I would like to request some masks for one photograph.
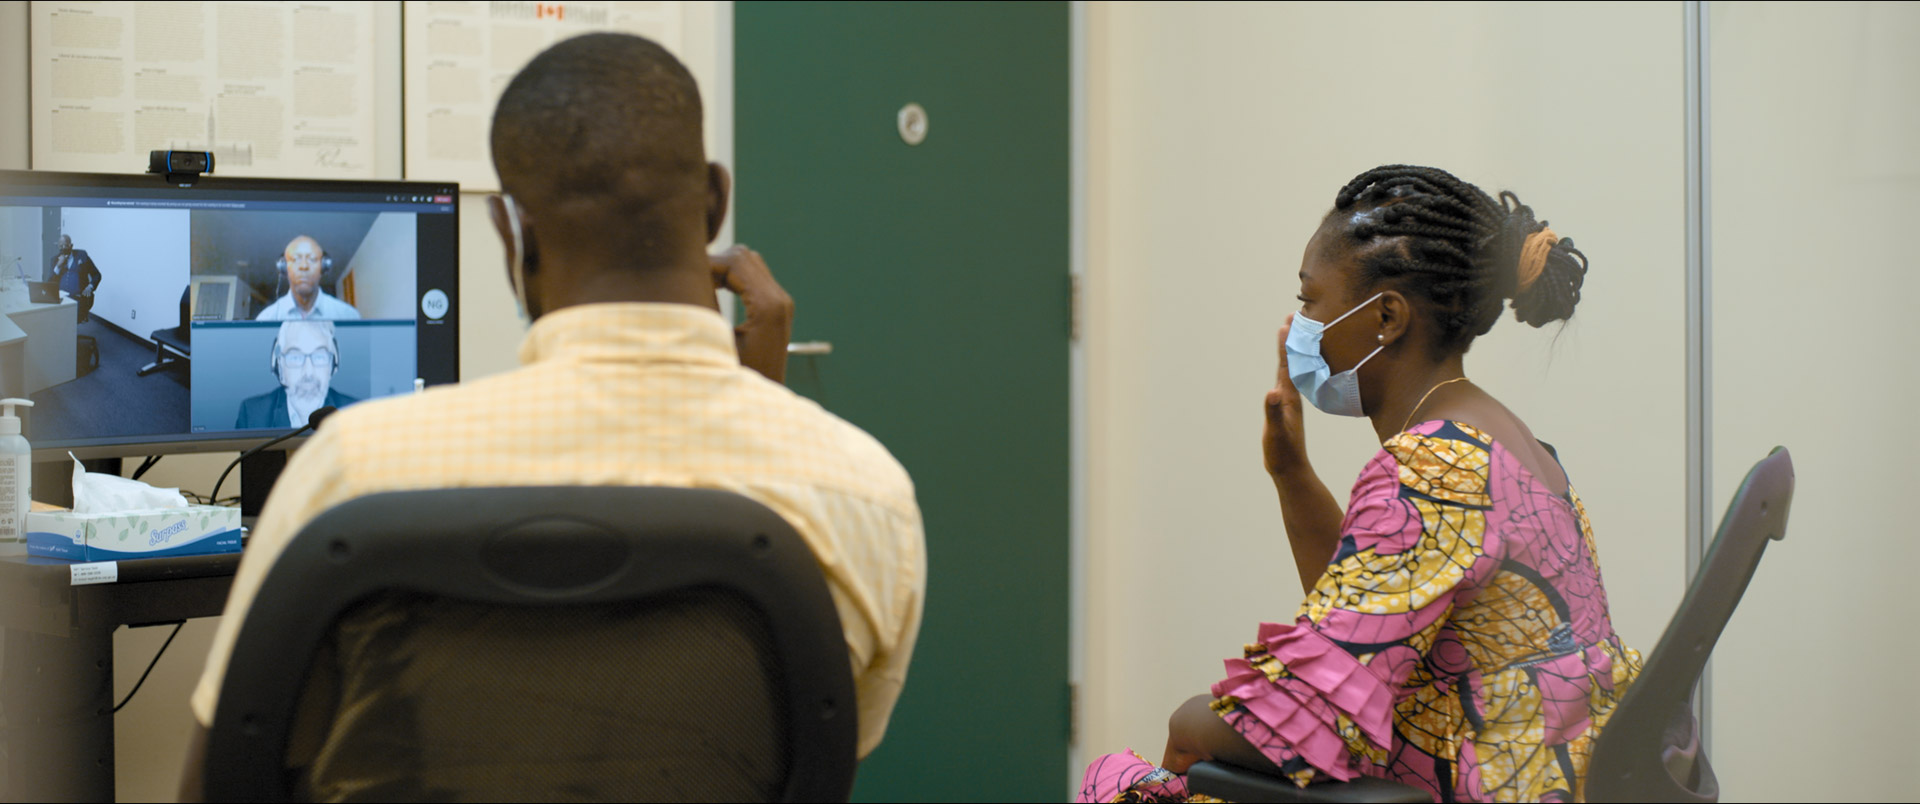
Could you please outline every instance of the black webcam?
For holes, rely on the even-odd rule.
[[[149,173],[163,174],[167,182],[185,185],[192,185],[201,174],[214,172],[215,158],[213,153],[208,151],[152,150],[150,156]]]

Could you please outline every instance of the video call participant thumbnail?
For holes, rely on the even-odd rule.
[[[53,260],[51,267],[53,280],[77,302],[77,322],[82,323],[89,321],[90,313],[95,301],[95,293],[102,279],[101,273],[86,250],[74,248],[71,237],[63,234],[60,239],[60,248]]]
[[[260,312],[255,319],[263,321],[314,320],[356,320],[362,317],[355,307],[325,292],[320,286],[322,277],[332,262],[318,242],[310,236],[300,235],[289,242],[278,265],[287,280],[288,292]]]
[[[290,428],[304,425],[313,411],[324,406],[340,408],[359,400],[331,389],[332,378],[339,371],[339,347],[331,321],[285,321],[281,326],[272,348],[271,367],[280,384],[278,388],[242,401],[235,429]]]

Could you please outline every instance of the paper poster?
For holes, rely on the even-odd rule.
[[[91,2],[37,0],[31,4],[32,158],[35,169],[123,173],[145,170],[151,149],[211,150],[216,154],[215,175],[315,178],[360,178],[373,176],[374,132],[373,3],[369,2]]]
[[[617,31],[647,36],[682,57],[682,2],[443,2],[436,0],[409,0],[403,7],[406,175],[409,180],[457,181],[465,191],[491,191],[499,189],[489,153],[489,126],[498,97],[515,74],[538,53],[562,39],[593,31]]]

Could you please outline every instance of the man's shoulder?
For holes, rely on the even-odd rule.
[[[336,319],[357,319],[361,317],[356,307],[338,298],[326,293],[323,289],[315,306],[326,317]]]
[[[407,393],[362,400],[329,389],[328,400],[330,405],[337,396],[352,404],[328,419],[327,427],[340,430],[382,428],[398,424],[444,422],[494,408],[499,402],[501,390],[524,380],[517,376],[523,369],[429,389],[422,393]]]
[[[268,419],[275,405],[276,397],[284,395],[284,388],[277,389],[243,399],[240,404],[238,418],[236,425],[242,428],[265,427],[273,425]]]
[[[243,399],[241,403],[243,408],[264,406],[271,405],[275,398],[285,393],[285,388],[276,388],[269,391]]]
[[[904,466],[879,440],[865,430],[790,389],[754,374],[755,379],[769,418],[786,420],[792,427],[774,428],[777,437],[784,437],[800,447],[794,459],[807,464],[806,471],[819,473],[856,487],[856,491],[891,501],[913,502],[912,481]]]
[[[343,459],[385,465],[430,459],[437,469],[462,477],[504,460],[518,460],[558,442],[581,466],[599,460],[636,474],[799,485],[856,496],[903,511],[913,504],[912,482],[901,464],[870,434],[798,395],[755,374],[715,386],[724,398],[713,398],[696,405],[651,405],[641,396],[609,399],[570,381],[565,364],[536,363],[518,369],[418,393],[367,400],[346,408],[323,427],[339,434]],[[686,446],[658,466],[632,463],[635,456],[663,439]],[[578,428],[590,418],[607,431],[585,438]],[[613,419],[595,418],[608,408],[633,412]],[[617,457],[602,454],[609,450],[627,450]]]

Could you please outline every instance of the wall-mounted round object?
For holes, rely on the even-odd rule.
[[[908,103],[898,111],[897,126],[901,138],[907,145],[917,145],[924,141],[928,132],[928,114],[918,103]]]

